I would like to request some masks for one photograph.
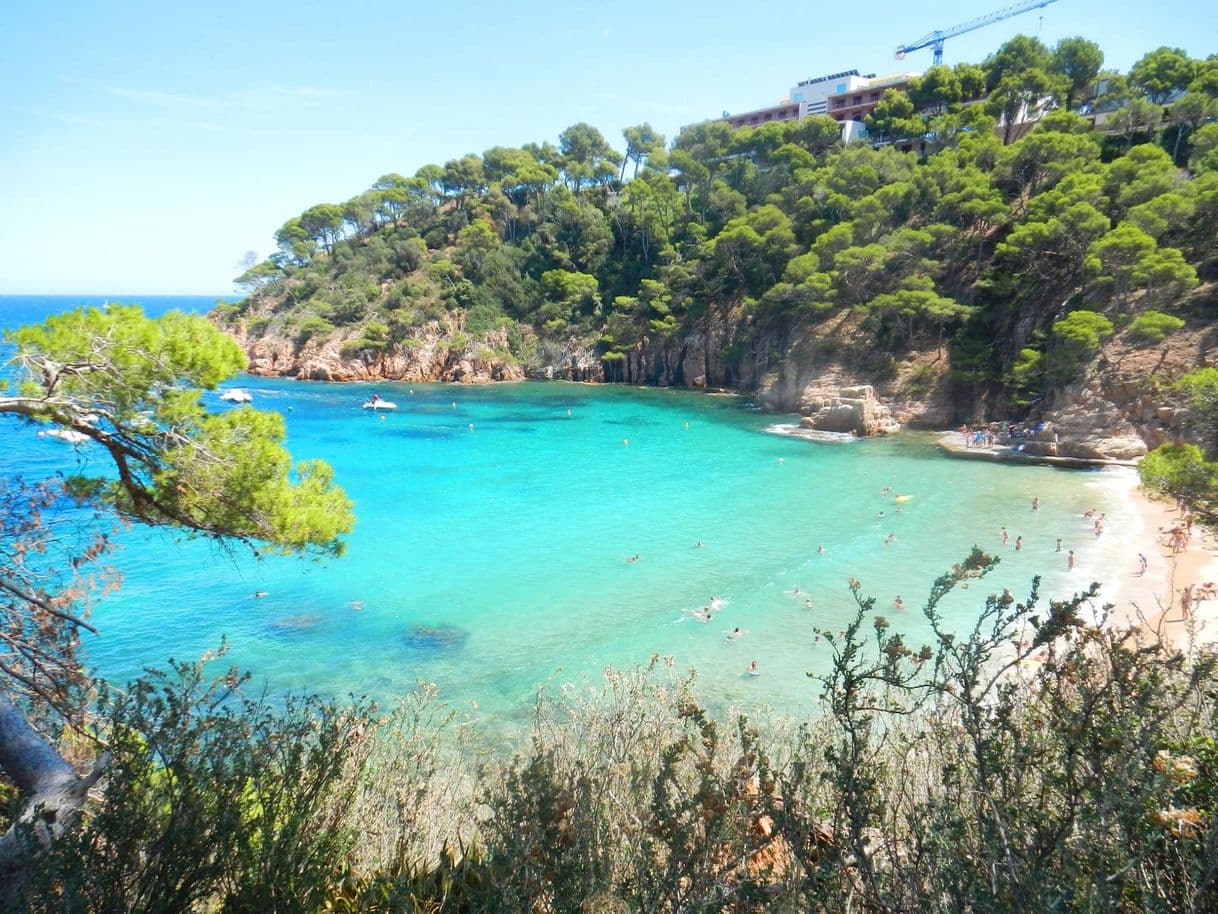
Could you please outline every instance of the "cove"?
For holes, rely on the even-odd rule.
[[[746,398],[667,390],[530,382],[486,387],[328,384],[242,377],[257,407],[284,412],[295,458],[325,458],[355,502],[358,524],[343,558],[320,563],[228,553],[163,532],[128,531],[113,562],[125,575],[122,590],[99,601],[92,616],[101,636],[88,639],[88,656],[102,675],[121,683],[169,656],[191,660],[227,638],[230,661],[250,671],[258,688],[372,695],[384,702],[431,681],[452,706],[506,725],[526,721],[539,685],[595,680],[606,666],[642,665],[655,653],[698,671],[699,693],[712,705],[800,712],[817,694],[806,673],[824,668],[828,651],[814,630],[838,631],[855,610],[846,580],[855,576],[889,619],[917,645],[926,628],[918,610],[933,580],[977,544],[1004,559],[992,577],[948,598],[943,611],[962,630],[974,620],[986,594],[1007,587],[1022,598],[1033,575],[1043,574],[1048,594],[1080,589],[1131,550],[1139,521],[1121,496],[1120,474],[966,462],[942,457],[929,435],[819,443],[766,433],[781,418],[759,412]],[[5,429],[4,455],[31,479],[90,457],[14,424]],[[374,413],[359,406],[373,391],[398,404],[397,411]],[[1092,507],[1109,515],[1102,543],[1081,513]],[[689,612],[705,606],[719,607],[708,623]],[[1078,553],[1079,567],[1067,572],[1065,549]],[[755,659],[761,675],[744,675]]]

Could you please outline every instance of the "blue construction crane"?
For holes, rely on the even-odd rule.
[[[933,66],[942,65],[944,41],[948,38],[958,36],[988,25],[1031,10],[1045,7],[1058,0],[1026,0],[983,16],[943,30],[936,30],[910,44],[901,46],[896,49],[896,59],[901,60],[908,53],[928,47],[933,48],[934,58]]]

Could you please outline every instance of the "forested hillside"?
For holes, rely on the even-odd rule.
[[[346,203],[314,205],[277,231],[278,252],[240,277],[251,297],[221,315],[248,348],[255,370],[321,378],[487,380],[532,375],[756,389],[781,379],[788,391],[775,405],[798,409],[810,375],[836,364],[848,380],[899,381],[904,395],[939,393],[935,422],[1017,416],[1053,403],[1054,394],[1079,379],[1110,337],[1129,350],[1170,344],[1172,334],[1205,330],[1215,303],[1207,283],[1218,276],[1218,55],[1200,61],[1169,47],[1148,53],[1127,75],[1103,72],[1100,48],[1080,38],[1049,47],[1017,35],[980,64],[932,68],[904,92],[889,90],[867,122],[873,142],[840,143],[840,124],[825,116],[735,130],[719,120],[687,126],[670,145],[646,123],[623,130],[624,152],[584,122],[563,130],[558,142],[493,148],[404,175],[388,174]]]

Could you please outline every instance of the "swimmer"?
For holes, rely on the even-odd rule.
[[[779,457],[778,460],[779,463],[783,463],[785,462],[785,458],[781,457]]]
[[[629,444],[629,440],[628,438],[624,438],[623,437],[622,442],[624,446],[628,446]]]
[[[877,513],[876,517],[881,519],[885,517],[885,511],[881,511]]]
[[[827,551],[823,544],[817,546],[817,553],[820,555],[824,555]]]
[[[1040,501],[1038,497],[1033,497],[1032,502],[1032,511],[1038,511],[1040,507]]]
[[[1059,553],[1062,551],[1062,537],[1058,537],[1056,540],[1056,547],[1055,551]]]
[[[348,606],[355,611],[362,611],[364,607],[363,601],[355,600],[349,602]]]
[[[805,600],[803,605],[807,608],[812,608],[814,602],[810,598]]]
[[[468,427],[470,431],[474,430],[475,426],[474,423],[470,422]]]
[[[1083,512],[1083,517],[1089,519],[1093,517],[1095,513],[1095,509],[1090,507],[1087,511]]]
[[[1009,535],[1005,526],[1004,525],[1001,529],[1000,539],[1002,544],[1004,545],[1008,544],[1009,540]]]
[[[267,591],[258,590],[253,594],[254,598],[259,599],[263,598],[269,595]]]
[[[570,416],[572,415],[572,409],[568,408],[567,411],[567,415]]]
[[[892,492],[892,486],[887,486],[880,490],[880,494],[886,496]]]
[[[1073,570],[1076,562],[1074,550],[1069,550],[1067,559],[1068,569]]]
[[[410,395],[414,395],[415,392],[414,389],[410,389],[409,392]]]
[[[758,666],[757,661],[753,660],[750,664],[746,671],[747,674],[751,676],[756,676],[760,675],[760,670]]]
[[[883,545],[887,546],[892,544],[895,540],[895,534],[890,533],[884,538]]]
[[[1021,551],[1023,547],[1023,536],[1017,536],[1015,546],[1015,551]]]
[[[457,404],[455,400],[451,402],[451,408],[456,409],[457,405]]]
[[[694,548],[704,548],[705,546],[704,542],[702,540],[698,540],[694,545]]]
[[[733,642],[745,634],[741,628],[735,627],[731,632],[726,635],[726,641]]]
[[[902,611],[906,609],[906,605],[901,596],[898,595],[892,602],[892,607],[898,611]]]
[[[635,554],[626,558],[627,563],[636,563],[640,560],[641,556],[640,554]]]
[[[684,430],[688,430],[690,426],[688,421],[684,421]]]

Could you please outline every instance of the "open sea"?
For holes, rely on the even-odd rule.
[[[230,658],[272,691],[303,689],[390,699],[431,681],[452,705],[507,725],[527,720],[538,685],[597,678],[604,667],[643,664],[655,653],[698,671],[700,695],[714,706],[762,707],[797,713],[817,694],[806,673],[824,668],[828,648],[814,641],[814,629],[839,630],[854,611],[846,579],[857,576],[896,626],[918,643],[926,630],[919,608],[933,579],[978,544],[1003,556],[992,577],[948,598],[943,612],[962,631],[972,624],[986,593],[1009,587],[1021,597],[1034,574],[1043,574],[1047,593],[1062,595],[1100,578],[1110,597],[1135,564],[1140,520],[1128,497],[1135,480],[1131,471],[1073,471],[944,458],[929,435],[821,444],[766,432],[796,418],[762,413],[745,398],[618,386],[530,383],[491,386],[327,384],[240,377],[258,407],[285,413],[293,456],[327,460],[356,505],[358,524],[343,558],[322,563],[280,558],[259,561],[160,532],[131,529],[113,560],[124,576],[122,589],[99,600],[92,617],[101,634],[87,637],[88,658],[101,674],[121,683],[169,657],[194,658],[228,638]],[[0,472],[36,479],[83,463],[104,467],[99,454],[36,436],[34,427],[0,418]],[[0,296],[0,327],[18,326],[74,304],[136,300],[154,315],[173,307],[205,312],[215,298]],[[374,392],[400,405],[395,412],[374,414],[359,407]],[[1105,536],[1097,540],[1082,512],[1090,507],[1107,513]],[[687,611],[719,606],[709,624]],[[1068,573],[1065,550],[1073,548],[1080,565]],[[884,488],[910,497],[899,504]],[[761,675],[744,675],[755,659]],[[889,608],[900,595],[909,609]]]

